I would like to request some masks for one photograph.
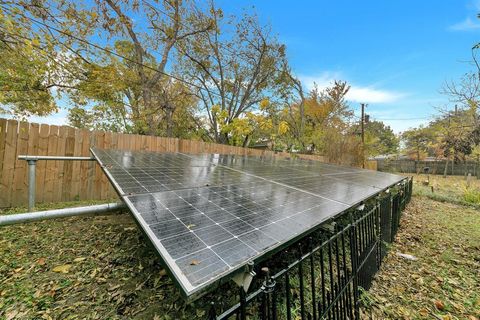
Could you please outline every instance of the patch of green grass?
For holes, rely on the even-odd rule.
[[[480,209],[480,181],[473,176],[468,184],[464,176],[448,176],[444,179],[443,176],[434,175],[430,175],[429,178],[425,175],[414,175],[414,182],[413,195],[418,196],[425,197],[435,201],[456,204],[464,206],[471,206]],[[428,186],[425,182],[429,181]]]
[[[463,195],[463,200],[468,203],[475,204],[480,204],[480,190],[471,188],[466,188]]]

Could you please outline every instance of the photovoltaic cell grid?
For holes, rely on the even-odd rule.
[[[377,193],[382,189],[404,178],[388,174],[383,182],[381,173],[306,161],[279,160],[270,158],[212,155],[163,154],[147,152],[92,149],[92,152],[144,231],[152,242],[185,294],[189,296],[205,288],[251,261],[257,259],[285,243],[301,235],[359,202]]]
[[[375,175],[377,172],[337,166],[317,162],[317,164],[307,162],[294,165],[288,160],[278,160],[274,161],[273,159],[261,161],[256,159],[234,156],[220,156],[220,163],[225,166],[266,179],[300,189],[304,191],[349,205],[354,205],[369,197],[378,193],[379,189],[383,189],[399,180],[400,176],[392,175],[397,179],[394,181],[390,181],[387,173],[387,183],[381,179],[382,173]]]
[[[225,184],[240,183],[249,179],[240,173],[213,165],[212,160],[209,156],[202,155],[198,156],[188,156],[181,154],[167,154],[147,152],[137,152],[95,149],[93,153],[97,159],[101,162],[103,169],[107,172],[118,192],[122,195],[157,192],[220,184]]]

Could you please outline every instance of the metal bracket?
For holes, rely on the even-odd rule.
[[[270,272],[268,267],[264,267],[263,269],[262,267],[262,271],[265,275],[265,279],[263,283],[262,288],[263,292],[267,294],[272,293],[275,289],[276,282],[275,281],[271,276],[270,278]]]
[[[245,267],[243,272],[240,272],[235,275],[232,279],[239,287],[243,287],[244,292],[248,292],[248,290],[250,286],[253,279],[256,275],[255,271],[253,269],[254,264],[253,262],[249,262]]]
[[[364,203],[355,208],[355,210],[359,211],[363,211],[365,208],[365,204]]]

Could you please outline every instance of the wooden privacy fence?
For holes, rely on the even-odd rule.
[[[287,153],[275,153],[271,151],[238,147],[198,141],[159,137],[84,130],[70,127],[31,123],[12,120],[0,119],[0,207],[23,206],[27,204],[27,163],[23,160],[18,160],[18,155],[81,156],[90,156],[89,148],[93,146],[101,148],[157,151],[162,152],[211,153],[247,155],[291,156]],[[38,161],[36,177],[36,203],[80,200],[99,200],[115,198],[116,194],[99,166],[93,161]],[[324,157],[312,155],[298,155],[303,158],[324,161]]]

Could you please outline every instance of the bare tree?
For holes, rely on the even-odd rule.
[[[160,121],[171,123],[175,105],[174,101],[180,99],[190,93],[183,91],[172,93],[168,88],[173,86],[176,79],[170,77],[166,72],[167,65],[178,42],[208,31],[212,27],[208,21],[203,24],[191,23],[190,14],[194,9],[192,3],[187,1],[173,0],[159,2],[119,0],[96,0],[98,11],[102,19],[98,23],[113,36],[117,34],[128,37],[134,46],[134,68],[139,78],[142,101],[141,105],[144,109],[141,113],[145,116],[147,124],[147,134],[154,134]],[[136,26],[132,18],[132,13],[140,13],[148,19],[148,28],[154,32],[146,32],[140,26]],[[167,125],[167,136],[172,134],[171,126]],[[158,116],[161,111],[164,117]],[[152,59],[155,55],[159,59]]]
[[[212,135],[216,142],[229,143],[229,135],[220,131],[221,123],[228,124],[249,110],[253,109],[264,99],[268,97],[277,80],[285,54],[285,47],[278,43],[268,27],[262,27],[258,21],[257,17],[245,14],[239,21],[233,18],[225,19],[223,12],[211,2],[208,13],[196,12],[198,20],[211,21],[213,28],[206,33],[197,34],[181,42],[179,53],[182,57],[182,70],[189,80],[202,88],[196,92],[207,115]],[[233,34],[227,34],[232,30]]]

